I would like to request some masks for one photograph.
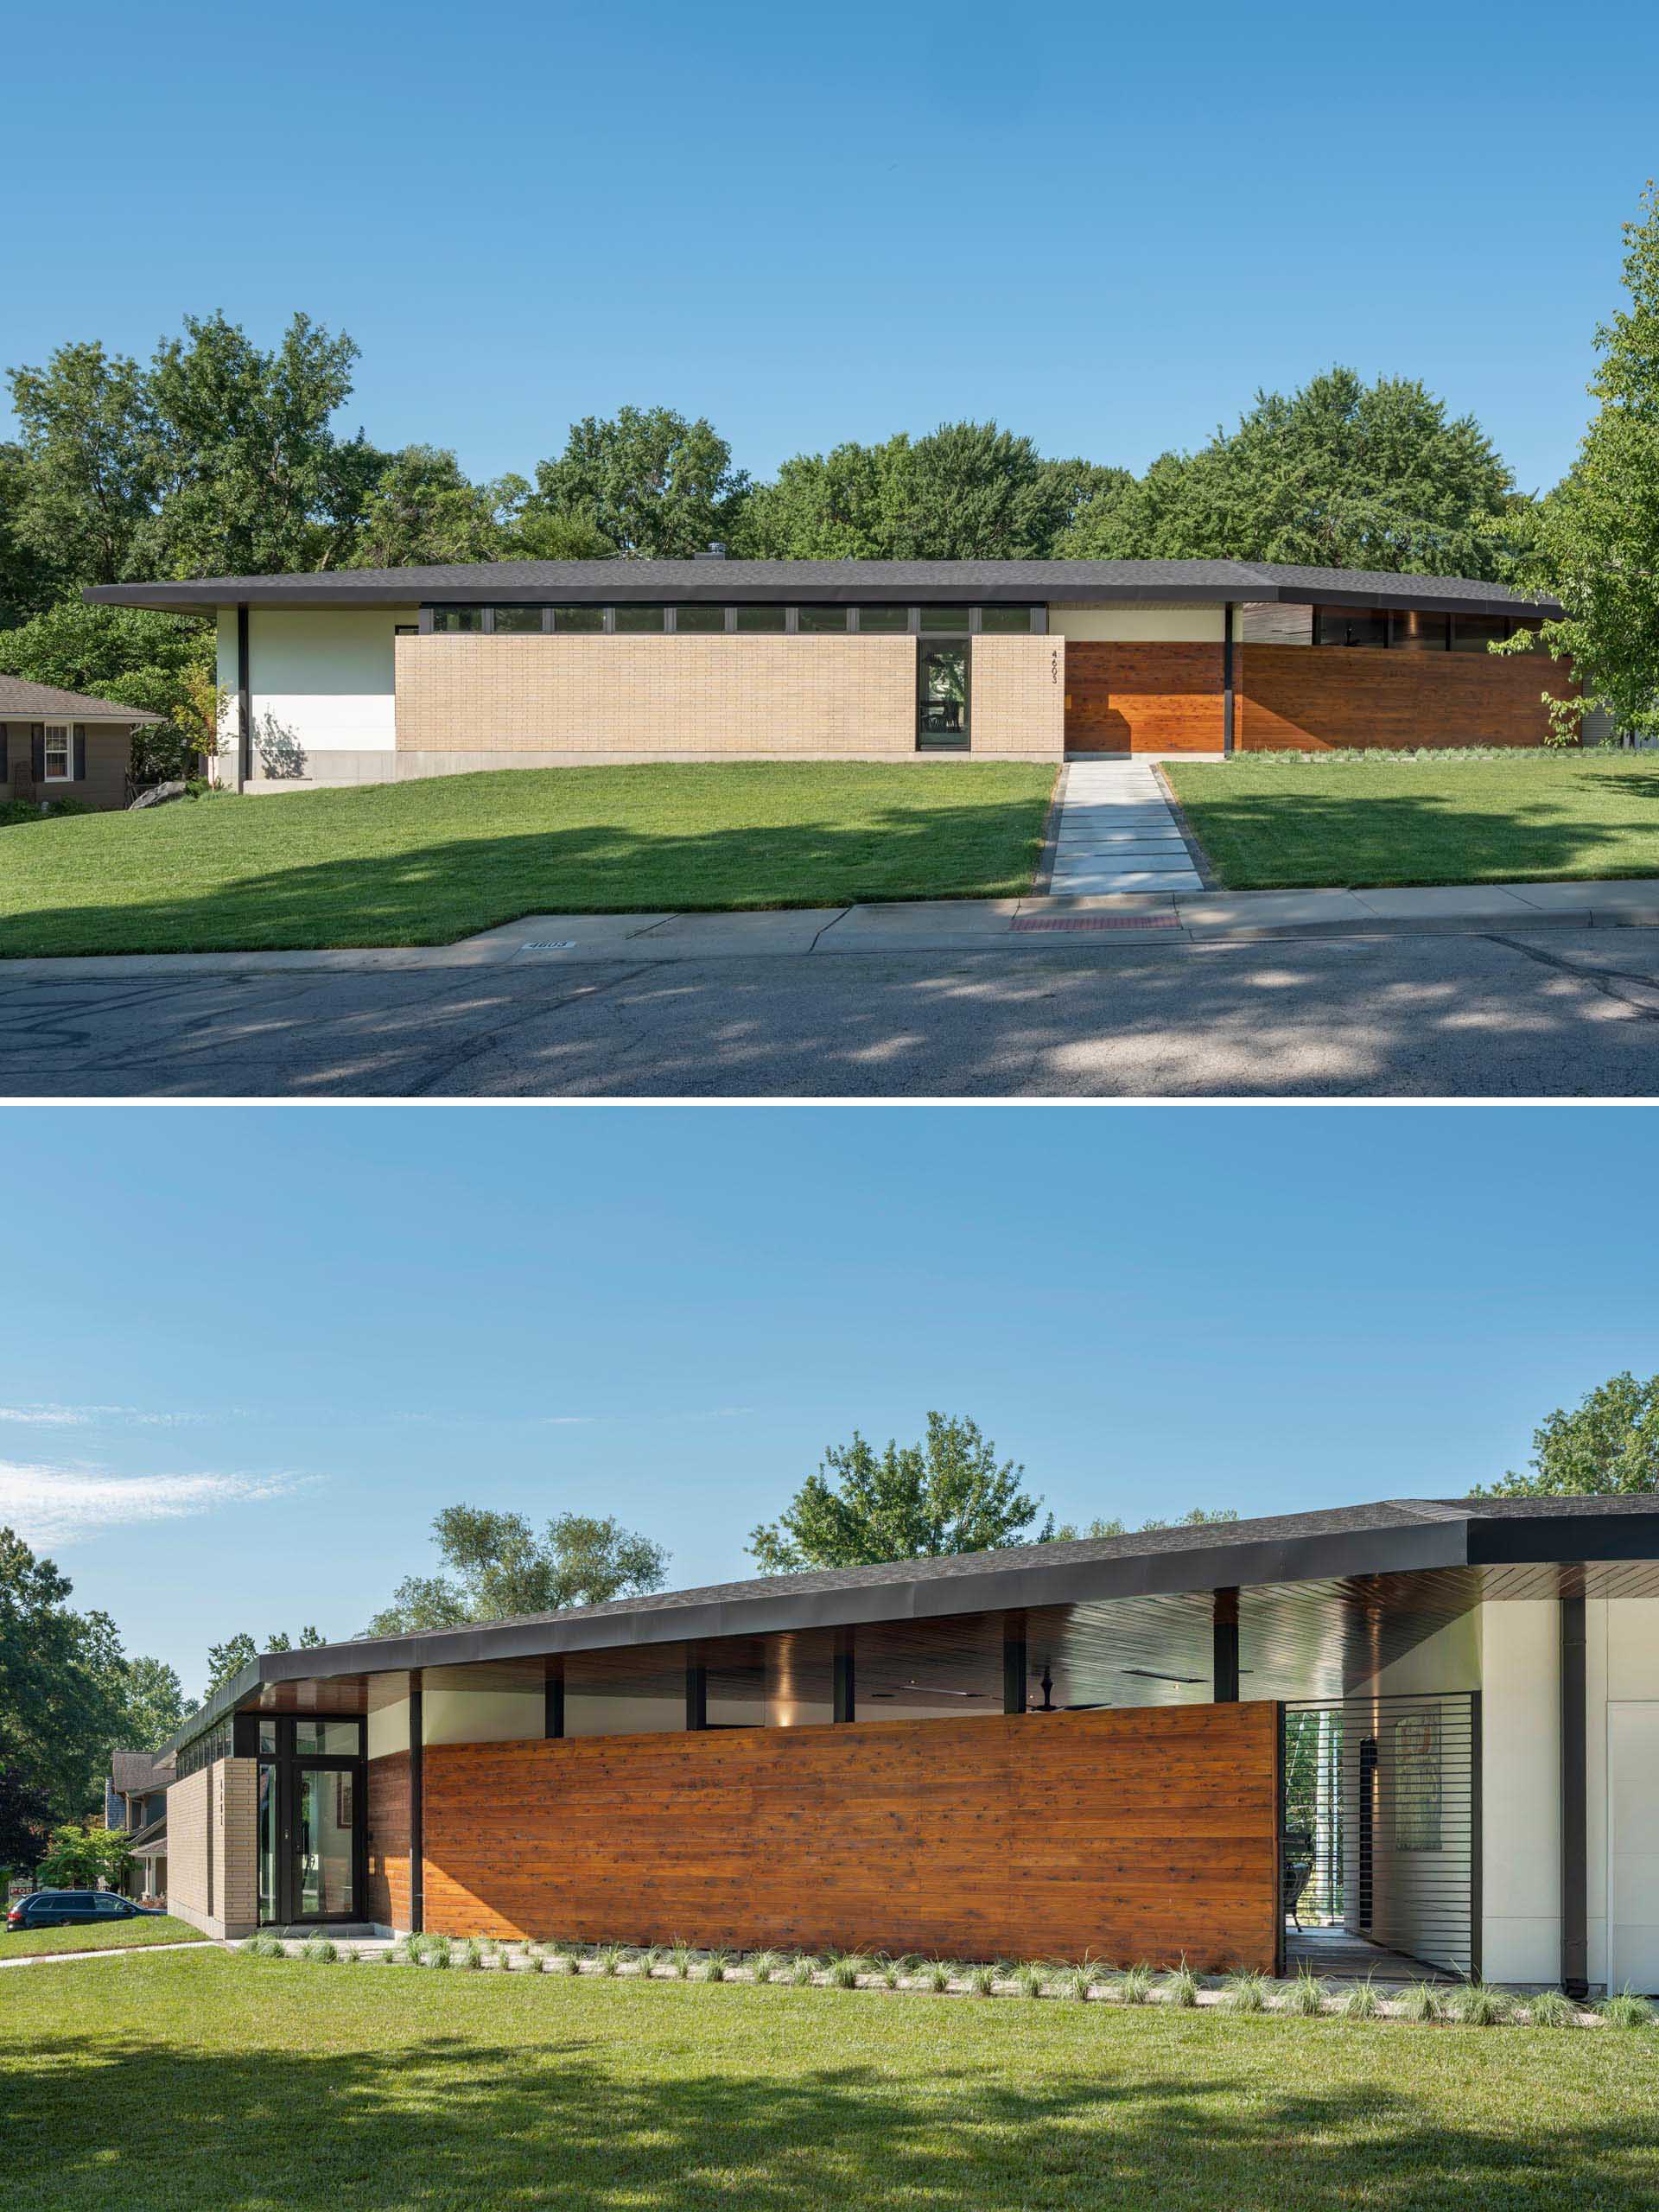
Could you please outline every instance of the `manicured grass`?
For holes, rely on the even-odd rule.
[[[0,1961],[165,1943],[203,1942],[199,1931],[184,1921],[165,1916],[48,1929],[9,1931],[0,1923]]]
[[[1357,754],[1305,764],[1248,755],[1216,766],[1181,762],[1166,766],[1172,785],[1219,879],[1228,888],[1352,887],[1659,876],[1659,759],[1626,753],[1604,757],[1530,753],[1499,759],[1369,761]]]
[[[530,912],[723,910],[828,906],[859,901],[1023,895],[1032,882],[1054,771],[1014,763],[811,763],[506,772],[283,797],[218,797],[130,814],[83,816],[0,829],[0,955],[416,944],[445,943]]]
[[[462,2212],[517,2206],[741,2212],[897,2206],[1016,2212],[1033,2207],[1210,2212],[1341,2206],[1344,2212],[1557,2212],[1563,2204],[1650,2208],[1659,2190],[1652,2031],[1487,2030],[887,1993],[267,1962],[213,1951],[0,1974],[0,2207],[32,2212],[192,2211]]]

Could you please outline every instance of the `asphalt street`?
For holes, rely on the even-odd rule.
[[[67,963],[0,975],[0,1093],[9,1096],[614,1098],[658,1097],[1058,1098],[1646,1096],[1659,1094],[1659,929],[1543,929],[1524,931],[1162,944],[1100,943],[817,957],[625,957],[454,966],[93,976]]]

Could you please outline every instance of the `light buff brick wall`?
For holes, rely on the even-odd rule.
[[[167,1792],[168,1910],[215,1938],[235,1937],[251,1932],[257,1923],[257,1762],[249,1758],[219,1760],[171,1784]]]
[[[406,753],[694,755],[707,758],[912,756],[916,734],[916,640],[910,637],[814,637],[752,635],[627,637],[439,635],[397,639],[397,749]]]
[[[1060,759],[1065,750],[1065,638],[1057,634],[1040,635],[983,635],[974,639],[971,656],[970,738],[974,753]]]

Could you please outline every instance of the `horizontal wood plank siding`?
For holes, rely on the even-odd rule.
[[[1079,1956],[1272,1970],[1275,1943],[1275,1707],[1256,1703],[1073,1713],[429,1746],[424,1760],[425,1905],[428,1928],[462,1935],[816,1948],[840,1945],[967,1955]]]
[[[1246,645],[1239,650],[1237,744],[1247,750],[1464,746],[1535,746],[1544,742],[1548,725],[1542,692],[1567,696],[1573,687],[1560,664],[1535,652],[1516,656],[1385,649]]]
[[[1214,643],[1093,643],[1067,640],[1065,654],[1065,745],[1067,752],[1221,752],[1223,746],[1223,647]]]
[[[410,1928],[410,1758],[407,1751],[377,1757],[367,1763],[366,1815],[367,1844],[365,1908],[371,1921],[401,1929]]]

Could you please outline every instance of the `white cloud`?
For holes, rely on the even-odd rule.
[[[148,1411],[124,1406],[96,1404],[73,1406],[48,1402],[19,1406],[0,1406],[0,1422],[48,1427],[76,1427],[117,1423],[144,1427],[168,1427],[183,1425],[207,1418],[196,1414]]]
[[[161,1473],[125,1477],[87,1467],[36,1465],[0,1460],[0,1518],[31,1544],[60,1543],[123,1526],[196,1516],[226,1506],[283,1495],[316,1478],[293,1475],[258,1476],[238,1473]]]

